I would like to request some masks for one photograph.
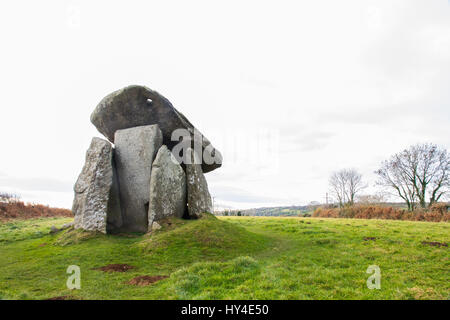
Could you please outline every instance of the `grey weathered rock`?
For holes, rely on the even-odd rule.
[[[120,207],[119,203],[115,203],[115,207],[110,203],[110,199],[118,196],[111,194],[114,181],[113,177],[112,154],[112,146],[108,141],[98,138],[93,138],[86,154],[85,164],[74,187],[75,194],[72,211],[75,215],[74,224],[75,228],[79,228],[90,231],[100,231],[106,234],[108,210],[120,214]]]
[[[206,154],[208,159],[202,160],[202,168],[204,173],[211,171],[221,166],[222,161],[222,157],[219,151],[215,149],[207,139],[202,135],[195,128],[184,115],[174,108],[170,101],[155,91],[143,86],[132,85],[116,91],[108,95],[99,103],[94,111],[91,115],[91,121],[101,133],[107,137],[112,142],[116,141],[114,135],[117,130],[146,125],[159,124],[163,137],[163,144],[167,145],[170,151],[179,141],[171,141],[172,132],[176,129],[187,129],[193,138],[195,130],[202,139],[202,151]]]
[[[205,178],[200,165],[194,163],[194,156],[198,157],[197,156],[193,149],[189,148],[188,151],[188,156],[191,157],[191,164],[186,164],[187,195],[189,217],[193,218],[197,218],[201,216],[206,212],[211,213],[213,212],[211,197],[208,188],[207,182]]]
[[[120,202],[120,194],[117,170],[115,163],[115,151],[113,148],[112,161],[113,179],[113,183],[111,187],[110,196],[108,203],[107,214],[107,233],[116,233],[120,232],[120,230],[123,224],[122,212]]]
[[[60,229],[63,230],[68,229],[74,226],[74,222],[70,222],[70,223],[63,224]]]
[[[153,163],[152,168],[150,184],[149,224],[150,227],[152,223],[171,216],[180,218],[184,216],[186,205],[186,177],[182,168],[170,151],[164,144],[159,150]]]
[[[154,231],[158,230],[162,228],[160,224],[158,222],[154,221],[151,226],[150,231]]]
[[[148,228],[148,217],[150,190],[150,183],[152,164],[158,151],[162,144],[162,135],[158,125],[150,125],[115,131],[115,161],[120,189],[120,202],[122,209],[123,224],[120,231],[129,232],[147,232]]]
[[[60,229],[59,229],[56,227],[52,225],[50,229],[50,232],[48,233],[52,234],[56,233],[62,230]]]

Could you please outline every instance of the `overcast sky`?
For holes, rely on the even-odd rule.
[[[99,101],[108,93],[130,84],[146,85],[167,97],[224,155],[223,167],[206,175],[217,206],[239,208],[300,204],[324,200],[330,173],[341,168],[355,167],[372,187],[375,178],[373,172],[382,160],[414,143],[433,142],[450,149],[450,6],[448,0],[326,1],[85,1],[38,1],[5,1],[0,3],[1,48],[0,53],[1,108],[0,191],[18,192],[24,200],[71,208],[73,195],[72,187],[83,165],[86,151],[93,136],[101,136],[90,122],[89,116]]]

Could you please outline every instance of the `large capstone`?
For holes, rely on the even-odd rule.
[[[121,230],[125,232],[147,232],[148,228],[148,215],[150,196],[150,184],[152,164],[158,151],[162,144],[162,135],[158,125],[149,125],[115,131],[115,160],[120,190],[120,201],[122,209],[123,224]]]
[[[203,173],[201,165],[200,166],[198,156],[192,148],[188,148],[188,157],[191,159],[190,164],[186,164],[187,195],[189,217],[194,218],[198,218],[202,216],[205,212],[212,213],[213,211],[211,197],[208,188],[207,182]]]
[[[99,138],[93,138],[86,154],[85,164],[74,186],[75,195],[72,210],[75,216],[74,223],[74,228],[92,231],[99,231],[103,233],[107,232],[108,215],[118,226],[121,222],[121,216],[120,203],[118,199],[118,189],[115,180],[113,165],[112,161],[113,157],[113,152],[111,144],[107,141]]]
[[[152,223],[168,217],[175,217],[182,218],[185,213],[186,205],[186,177],[182,168],[170,151],[164,144],[159,150],[152,166],[150,185],[149,225],[152,226]]]
[[[219,151],[214,148],[211,144],[189,121],[183,114],[173,107],[169,100],[164,97],[157,92],[143,86],[132,85],[114,92],[105,97],[97,106],[91,116],[91,121],[101,133],[107,137],[111,142],[115,142],[115,131],[133,127],[148,125],[159,124],[163,137],[163,142],[171,150],[179,141],[178,135],[174,135],[176,141],[172,141],[172,135],[176,129],[184,129],[190,136],[190,138],[193,142],[195,134],[200,146],[202,155],[202,168],[204,173],[211,171],[221,166],[222,161],[222,157]]]

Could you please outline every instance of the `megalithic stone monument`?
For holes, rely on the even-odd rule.
[[[200,132],[162,95],[146,87],[133,85],[113,92],[102,100],[91,115],[91,121],[109,141],[98,138],[93,139],[87,152],[85,164],[74,187],[75,195],[73,206],[73,212],[75,216],[75,228],[106,233],[133,232],[146,232],[152,229],[152,224],[169,217],[188,218],[199,218],[206,212],[213,212],[211,198],[204,173],[217,169],[221,166],[222,156]],[[187,133],[179,140],[174,139],[180,135],[173,133],[178,130]],[[181,159],[171,151],[182,150]],[[194,161],[185,163],[186,158]]]

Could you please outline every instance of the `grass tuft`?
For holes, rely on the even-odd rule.
[[[91,232],[78,229],[74,229],[73,227],[70,228],[62,231],[54,242],[55,245],[64,246],[75,245],[87,240],[97,238],[97,239],[106,236],[99,232]]]

